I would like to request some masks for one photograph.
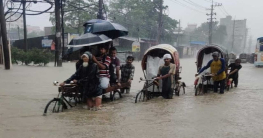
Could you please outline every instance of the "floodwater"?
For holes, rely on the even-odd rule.
[[[55,138],[59,137],[74,138],[85,138],[89,137],[94,138],[134,138],[138,137],[145,138],[194,138],[203,138],[207,137],[212,138],[232,137],[236,138],[249,137],[262,138],[263,134],[263,95],[262,90],[263,68],[256,68],[251,64],[242,64],[244,68],[240,69],[239,88],[234,88],[222,95],[213,93],[209,93],[203,96],[194,96],[194,75],[196,72],[195,59],[181,59],[181,64],[183,68],[182,77],[187,86],[185,95],[182,95],[171,100],[165,100],[160,97],[141,103],[134,104],[134,96],[142,87],[143,83],[139,83],[139,78],[143,76],[139,62],[135,61],[136,71],[134,80],[132,86],[132,91],[130,95],[126,95],[121,99],[114,102],[105,102],[102,111],[90,111],[82,109],[82,105],[73,108],[61,113],[56,113],[46,116],[42,116],[44,108],[48,101],[57,95],[57,87],[51,84],[55,80],[61,82],[67,78],[73,73],[75,68],[74,63],[64,63],[62,68],[53,68],[51,63],[48,67],[38,67],[14,65],[12,70],[8,71],[2,66],[0,66],[0,138]]]

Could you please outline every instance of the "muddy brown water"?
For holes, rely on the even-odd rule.
[[[237,137],[235,138],[250,137],[261,138],[263,135],[263,97],[262,90],[263,68],[256,68],[251,64],[243,64],[243,68],[240,72],[240,79],[239,87],[232,89],[223,95],[212,93],[207,94],[203,96],[194,96],[194,75],[196,72],[195,59],[181,59],[181,63],[183,68],[182,75],[182,79],[187,84],[186,94],[175,98],[171,100],[166,100],[159,97],[143,103],[134,104],[134,96],[142,87],[143,83],[138,83],[140,77],[144,77],[139,62],[135,61],[134,64],[136,66],[135,77],[132,86],[132,91],[130,95],[126,95],[121,99],[114,102],[105,102],[102,110],[97,112],[85,110],[80,106],[70,109],[65,112],[52,114],[47,116],[42,116],[44,108],[48,101],[57,95],[57,87],[51,85],[54,80],[62,81],[70,76],[75,71],[74,63],[64,63],[62,68],[53,68],[51,63],[49,67],[33,67],[14,65],[12,70],[6,71],[3,66],[0,66],[0,138],[55,138],[59,137],[76,138],[85,138],[89,137],[96,138],[135,138],[139,137],[144,138],[173,138],[178,137],[183,138],[226,137]]]

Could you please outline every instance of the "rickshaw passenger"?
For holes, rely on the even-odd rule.
[[[82,58],[81,58],[85,51],[83,50],[81,50],[80,53],[80,58],[76,63],[76,70],[78,70],[83,63],[83,62]]]
[[[165,65],[160,66],[158,71],[157,80],[162,80],[162,94],[163,98],[168,99],[172,99],[173,94],[174,82],[174,76],[176,72],[176,65],[171,63],[170,63],[172,58],[170,54],[165,54],[163,57],[165,63],[163,64]]]
[[[126,62],[126,64],[125,64],[120,67],[121,71],[121,83],[125,83],[129,82],[131,86],[132,79],[133,80],[135,68],[132,63],[134,61],[134,57],[130,56],[128,56]],[[126,89],[126,93],[129,94],[130,92],[130,86],[126,88],[124,88],[121,89],[121,93],[124,93],[124,90]]]
[[[111,63],[111,58],[108,56],[107,55],[108,46],[106,45],[103,45],[99,46],[100,53],[99,57],[96,58],[95,56],[92,57],[93,61],[98,65],[99,71],[99,81],[100,83],[98,89],[98,93],[101,93],[101,95],[94,97],[96,101],[97,102],[99,103],[99,107],[96,109],[100,110],[102,98],[103,89],[104,89],[108,88],[109,84],[109,76],[110,78],[109,71],[109,66]]]
[[[83,63],[75,73],[68,79],[59,85],[64,87],[65,83],[69,83],[72,81],[80,86],[80,92],[81,90],[83,94],[83,98],[86,97],[87,99],[87,106],[89,110],[95,106],[98,106],[98,101],[93,102],[92,97],[95,97],[101,95],[101,93],[98,93],[97,88],[99,83],[98,72],[98,68],[97,64],[93,63],[91,59],[92,58],[92,54],[89,52],[85,52],[81,57],[83,61]]]
[[[225,80],[226,76],[225,69],[225,60],[223,58],[219,58],[219,53],[217,52],[212,53],[213,59],[209,61],[207,65],[200,70],[198,74],[202,73],[204,70],[210,67],[211,68],[212,78],[214,82],[214,92],[217,92],[219,83],[220,85],[220,94],[224,94]]]
[[[116,56],[117,52],[117,49],[115,47],[111,47],[109,51],[111,58],[111,63],[110,68],[112,67],[112,69],[110,69],[110,84],[113,85],[111,84],[116,84],[118,81],[118,85],[120,85],[120,61]]]
[[[236,59],[235,62],[236,63],[232,63],[227,67],[230,68],[231,68],[229,75],[228,79],[229,78],[232,78],[236,88],[238,84],[238,74],[239,70],[243,67],[240,65],[241,61],[240,59]]]

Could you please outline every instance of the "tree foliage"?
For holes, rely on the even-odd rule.
[[[191,41],[200,41],[207,42],[208,44],[209,30],[209,23],[203,23],[197,28],[196,28],[194,32],[185,33],[184,36],[183,43],[188,44],[190,40]],[[224,44],[225,40],[227,36],[226,26],[220,25],[218,25],[218,22],[214,22],[212,26],[213,29],[212,34],[212,43],[217,44]]]
[[[134,37],[147,38],[152,39],[156,39],[157,35],[158,27],[158,18],[160,11],[159,0],[110,0],[108,8],[107,5],[105,8],[107,12],[108,10],[109,20],[118,23],[126,27],[129,31],[129,36]],[[98,1],[90,0],[68,0],[64,8],[65,13],[64,18],[64,22],[65,32],[74,33],[82,33],[84,29],[82,25],[83,25],[85,21],[92,19],[97,18],[98,8]],[[168,6],[161,7],[164,9],[162,21],[162,36],[161,41],[168,43],[173,43],[175,37],[174,33],[177,25],[177,21],[171,18],[165,14],[168,10]],[[54,26],[55,24],[55,18],[54,14],[51,14],[50,20]]]
[[[12,59],[12,63],[14,63],[18,64],[20,61],[23,65],[25,63],[27,65],[31,63],[41,65],[39,64],[43,64],[44,66],[48,63],[53,59],[54,59],[54,55],[49,51],[48,50],[36,49],[36,48],[28,50],[29,51],[25,52],[22,50],[15,47],[12,47],[11,51]]]
[[[97,18],[98,6],[97,7],[98,3],[96,1],[92,0],[67,0],[64,6],[64,24],[65,32],[70,33],[76,33],[80,34],[83,33],[84,29],[83,28],[83,24],[88,20],[92,19]],[[50,17],[50,20],[55,27],[55,15],[53,12]]]
[[[137,37],[155,39],[157,35],[158,27],[158,16],[160,12],[160,7],[158,3],[158,0],[150,1],[152,0],[111,0],[109,6],[109,17],[112,21],[120,24],[126,27],[129,31],[129,35],[133,37]],[[174,37],[174,33],[177,23],[177,21],[164,14],[163,17],[163,23],[162,36],[161,41],[164,42],[172,42]],[[166,11],[168,7],[166,6],[167,7],[163,7],[165,12]]]

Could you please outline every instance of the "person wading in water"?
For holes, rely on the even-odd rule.
[[[171,60],[172,58],[170,54],[165,54],[163,57],[165,64],[159,67],[158,76],[156,79],[158,80],[162,80],[162,94],[163,98],[168,99],[172,99],[173,94],[174,82],[174,77],[176,70],[176,65],[171,63]]]

